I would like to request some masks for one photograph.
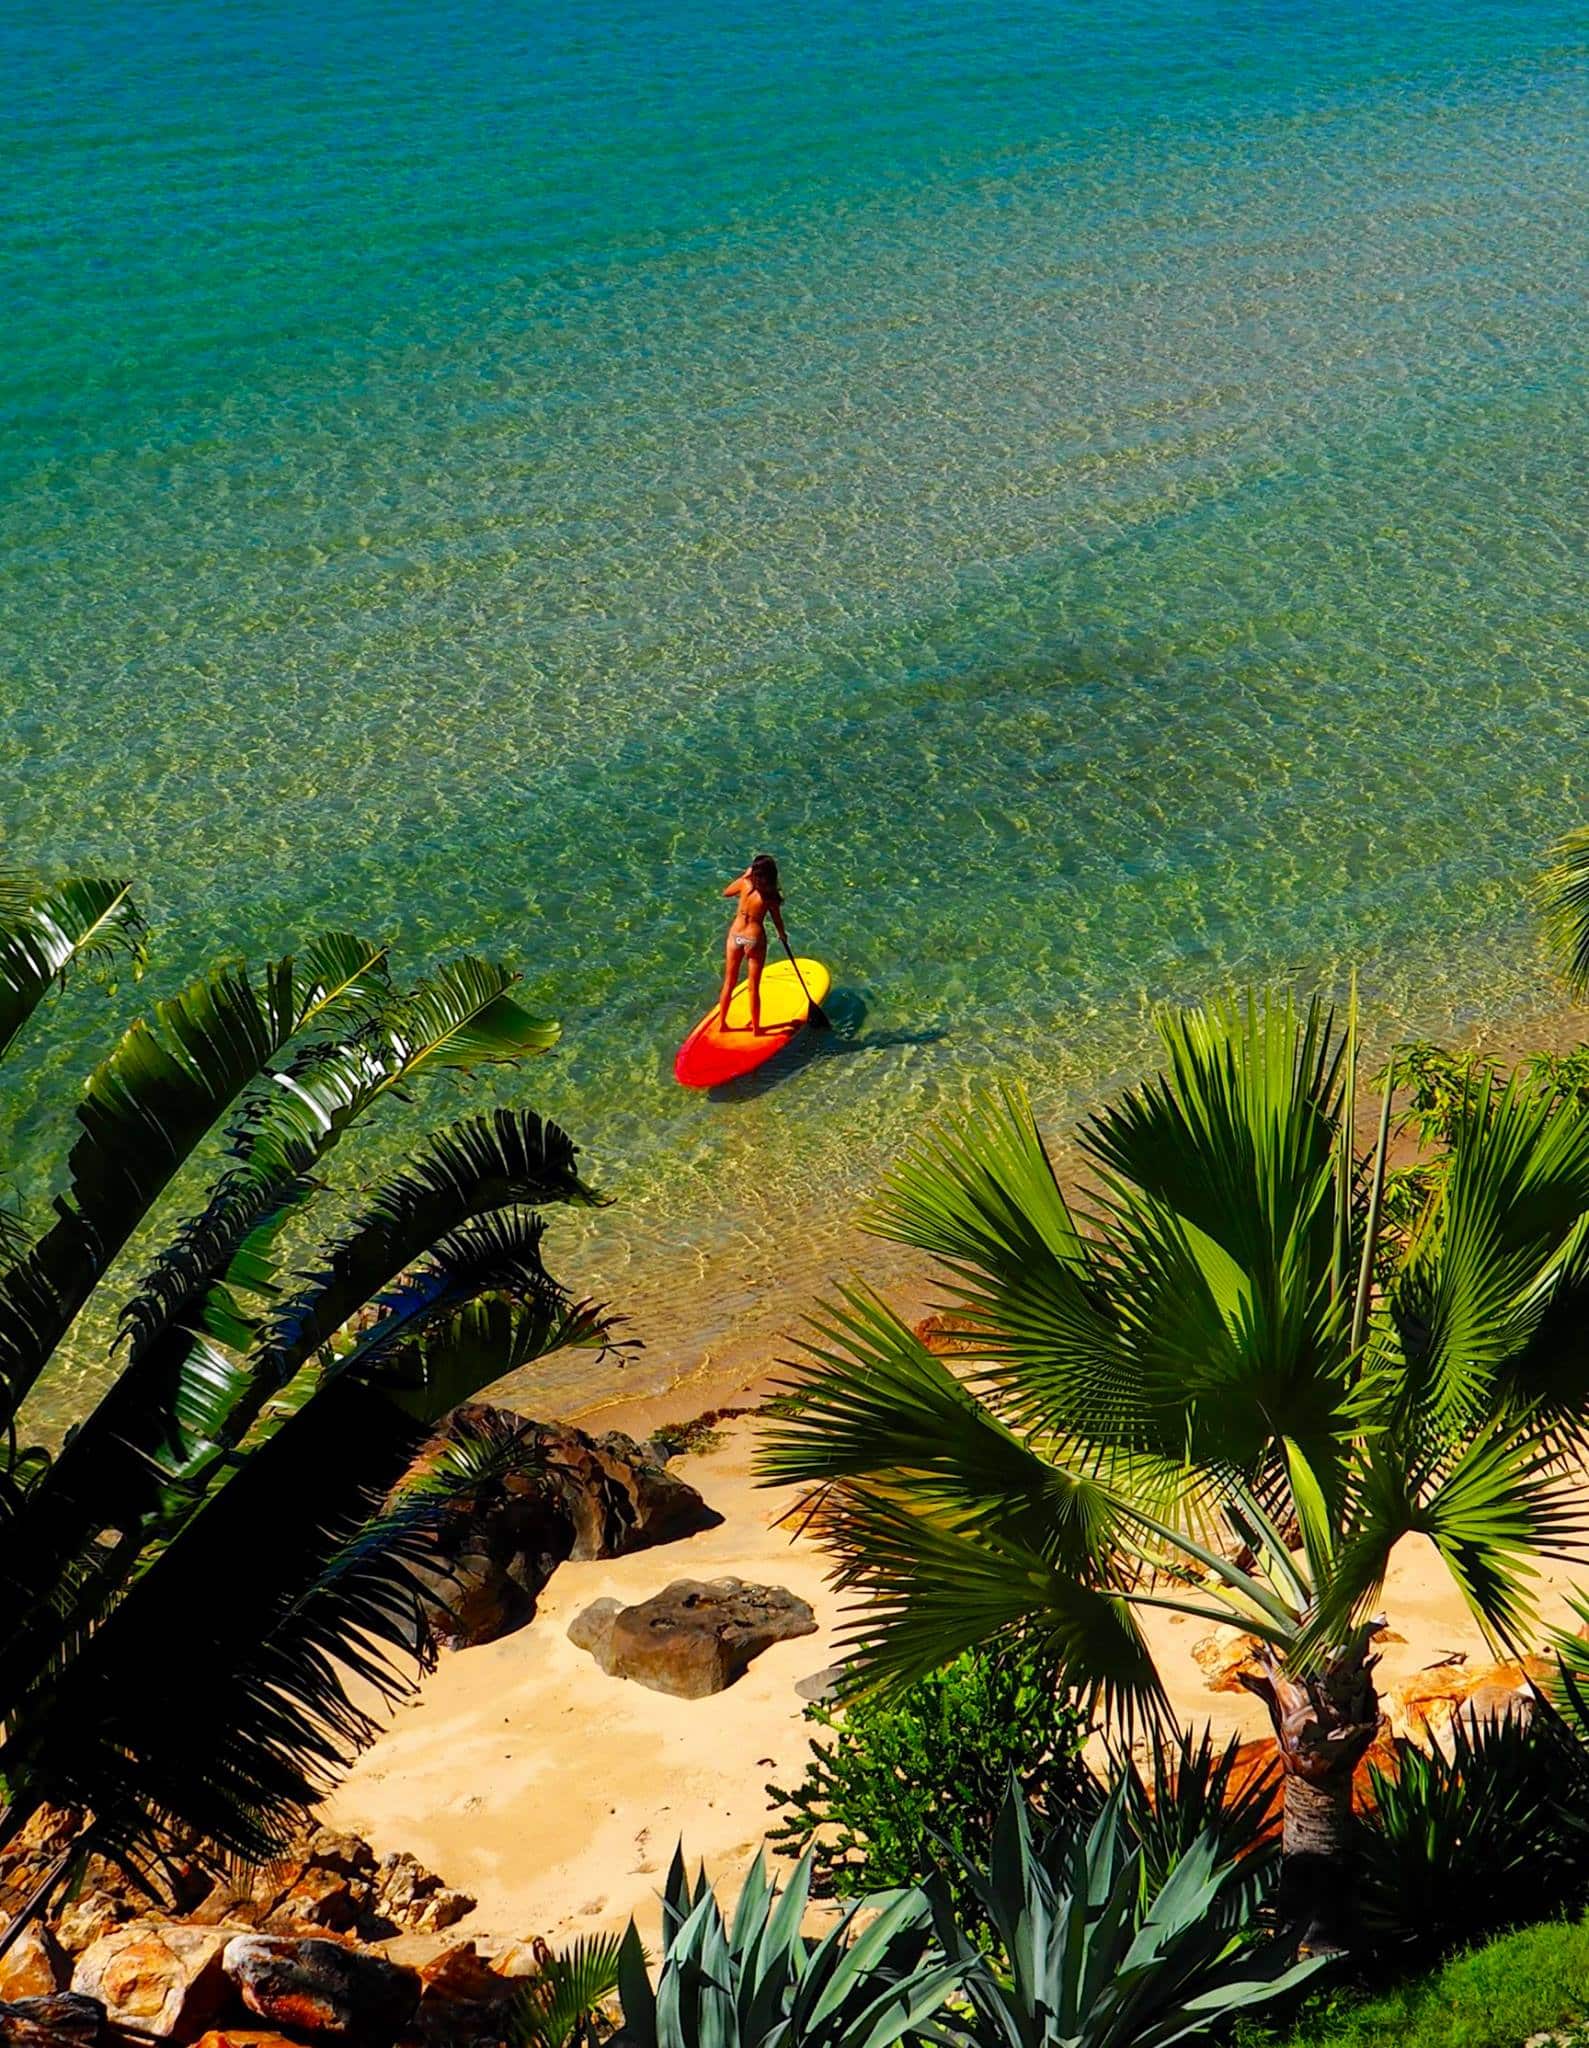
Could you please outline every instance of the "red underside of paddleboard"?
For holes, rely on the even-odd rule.
[[[719,1085],[753,1071],[781,1052],[806,1024],[811,999],[820,1003],[830,988],[830,973],[822,961],[801,957],[798,970],[788,960],[768,964],[761,980],[761,1034],[750,1031],[748,988],[741,982],[730,1001],[727,1030],[719,1027],[715,1007],[692,1031],[675,1057],[675,1077],[681,1084],[699,1089]]]
[[[717,1026],[715,1014],[696,1027],[677,1052],[674,1070],[677,1082],[695,1088],[714,1086],[751,1072],[779,1053],[804,1026],[800,1024],[771,1028],[756,1036],[747,1029],[723,1031]]]

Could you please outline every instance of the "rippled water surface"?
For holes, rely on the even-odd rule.
[[[461,946],[511,955],[568,1027],[564,1050],[501,1088],[565,1119],[619,1203],[567,1241],[564,1266],[628,1305],[649,1344],[642,1385],[791,1320],[819,1276],[856,1255],[847,1219],[905,1134],[997,1066],[1027,1075],[1058,1119],[1141,1059],[1148,1004],[1245,978],[1332,979],[1356,959],[1373,1009],[1444,1029],[1535,1000],[1541,975],[1517,891],[1542,842],[1585,809],[1589,32],[1578,4],[1468,4],[846,0],[290,5],[24,4],[0,17],[7,134],[0,198],[0,659],[8,853],[136,870],[162,925],[158,972],[136,996],[79,993],[13,1080],[30,1179],[59,1125],[60,1088],[117,1016],[225,947],[278,948],[322,921],[391,934],[415,961]],[[784,857],[793,934],[834,964],[842,1031],[737,1100],[707,1101],[672,1085],[671,1050],[710,995],[721,941],[720,882],[763,844]],[[368,1174],[404,1135],[399,1120],[347,1162]]]

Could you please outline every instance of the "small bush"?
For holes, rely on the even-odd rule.
[[[780,1849],[813,1855],[813,1889],[820,1896],[852,1897],[876,1889],[917,1884],[944,1865],[943,1843],[957,1861],[986,1862],[1012,1774],[1037,1825],[1047,1825],[1088,1797],[1091,1782],[1079,1761],[1086,1723],[1053,1678],[1032,1665],[968,1654],[895,1696],[862,1697],[843,1707],[812,1706],[806,1717],[832,1741],[814,1740],[804,1779],[790,1792],[769,1784],[768,1799],[787,1810],[767,1838]],[[974,1895],[951,1875],[957,1906],[976,1916]]]

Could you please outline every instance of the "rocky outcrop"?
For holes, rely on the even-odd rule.
[[[1532,1709],[1534,1687],[1552,1680],[1556,1668],[1550,1660],[1535,1657],[1492,1664],[1470,1665],[1465,1657],[1456,1657],[1416,1674],[1383,1692],[1382,1702],[1392,1734],[1425,1745],[1444,1740],[1459,1717],[1471,1728],[1496,1719],[1525,1718]]]
[[[35,1921],[28,1924],[0,1959],[0,2003],[11,2004],[21,2000],[44,1998],[66,1989],[71,1975],[70,1963],[58,1942],[46,1927]]]
[[[1238,1693],[1244,1690],[1242,1679],[1244,1673],[1257,1673],[1261,1668],[1261,1646],[1257,1638],[1221,1629],[1192,1643],[1190,1654],[1204,1674],[1206,1687],[1213,1692]]]
[[[577,1615],[567,1631],[571,1641],[590,1652],[604,1672],[677,1697],[697,1698],[721,1691],[738,1679],[753,1659],[773,1643],[815,1633],[816,1620],[809,1604],[786,1590],[727,1578],[708,1582],[679,1580],[645,1601],[626,1607],[613,1600],[598,1601]]]
[[[302,2048],[302,2042],[272,2029],[258,2029],[251,2026],[226,2026],[205,2032],[194,2048]]]
[[[0,2004],[0,2043],[6,2048],[93,2048],[106,2037],[104,2008],[98,2001],[65,1992]]]
[[[238,1935],[226,1943],[222,1965],[248,2010],[272,2024],[332,2041],[389,2041],[410,2019],[418,2006],[422,1987],[417,1973],[372,1953],[331,1940],[310,1938],[297,1940],[263,1935]]]
[[[321,1829],[293,1856],[248,1871],[235,1880],[221,1879],[190,1916],[196,1922],[275,1934],[352,1933],[369,1942],[402,1933],[436,1933],[451,1927],[475,1908],[473,1896],[447,1886],[405,1851],[378,1860],[372,1847],[356,1834]]]
[[[439,1638],[458,1647],[489,1642],[523,1625],[534,1614],[537,1597],[560,1562],[615,1557],[692,1534],[719,1521],[698,1493],[631,1438],[615,1432],[597,1437],[568,1425],[534,1423],[478,1402],[453,1410],[398,1485],[429,1470],[445,1445],[458,1439],[489,1437],[511,1444],[514,1455],[506,1474],[458,1506],[437,1535],[437,1562],[418,1571],[431,1597],[431,1619]]]
[[[519,1995],[523,1984],[506,1971],[500,1959],[494,1968],[471,1942],[453,1945],[419,1967],[422,1991],[420,2006],[402,2037],[402,2048],[498,2048],[506,2030],[506,2007]]]
[[[216,1929],[145,1918],[114,1929],[91,1945],[78,1960],[72,1976],[72,1991],[102,2004],[108,2019],[115,2025],[159,2038],[190,2039],[221,2011],[228,1994],[220,1960],[227,1936]]]

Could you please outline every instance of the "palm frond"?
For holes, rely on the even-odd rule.
[[[758,1445],[758,1472],[765,1483],[814,1485],[858,1479],[906,1495],[914,1506],[965,1531],[1007,1528],[1073,1571],[1092,1568],[1118,1537],[1122,1518],[1107,1485],[1094,1472],[1048,1460],[1004,1425],[884,1304],[862,1290],[847,1290],[816,1325],[805,1370],[783,1383],[789,1411],[771,1420]]]
[[[320,1798],[382,1724],[382,1705],[404,1697],[433,1656],[415,1564],[431,1557],[435,1531],[467,1496],[498,1479],[520,1453],[510,1433],[480,1432],[443,1446],[424,1473],[372,1515],[360,1492],[357,1467],[401,1462],[414,1438],[396,1418],[384,1426],[364,1389],[351,1379],[326,1388],[253,1453],[132,1581],[70,1659],[50,1669],[10,1711],[0,1767],[14,1802],[51,1801],[92,1810],[95,1848],[136,1859],[191,1835],[211,1854],[268,1857],[304,1825]],[[195,1615],[203,1617],[203,1683],[194,1683],[191,1659]],[[282,1511],[295,1502],[314,1503],[314,1513]]]
[[[873,1233],[930,1253],[946,1268],[945,1306],[953,1311],[957,1352],[979,1362],[982,1387],[1012,1425],[1063,1432],[1085,1406],[1092,1435],[1122,1443],[1140,1443],[1146,1433],[1139,1371],[1110,1307],[1106,1272],[1099,1267],[1099,1249],[1080,1233],[1056,1178],[1025,1094],[1011,1087],[982,1099],[967,1119],[915,1141],[898,1162],[863,1221]]]
[[[132,883],[124,879],[77,877],[52,883],[32,883],[13,874],[0,892],[0,1058],[7,1050],[51,987],[62,982],[75,966],[123,957],[136,975],[142,972],[147,956],[147,929],[132,895]]]
[[[622,1939],[609,1933],[582,1936],[568,1949],[548,1954],[515,2002],[507,2018],[506,2036],[513,2048],[566,2048],[588,2035],[593,2014],[617,1992]]]
[[[1394,1546],[1408,1533],[1422,1534],[1433,1544],[1483,1632],[1506,1655],[1527,1650],[1536,1628],[1537,1562],[1548,1558],[1581,1563],[1589,1545],[1589,1518],[1575,1474],[1555,1453],[1540,1425],[1524,1415],[1502,1414],[1454,1446],[1431,1443],[1421,1451],[1395,1439],[1364,1446],[1339,1555],[1299,1650],[1304,1662],[1363,1622],[1377,1604]]]
[[[386,1096],[397,1093],[426,1072],[519,1060],[555,1041],[558,1026],[525,1013],[504,994],[516,977],[505,967],[472,959],[446,963],[400,999],[389,995],[383,951],[347,935],[329,935],[309,948],[299,966],[296,1000],[305,1022],[339,1014],[352,999],[356,1029],[328,1041],[312,1040],[246,1100],[227,1142],[238,1165],[220,1179],[203,1214],[184,1225],[123,1311],[123,1328],[137,1352],[170,1322],[191,1320],[207,1292],[218,1285],[261,1293],[275,1275],[266,1255],[285,1222],[319,1187],[313,1176],[348,1129]],[[235,1258],[245,1270],[227,1271]]]
[[[1289,998],[1250,997],[1197,1009],[1159,1012],[1156,1022],[1170,1062],[1169,1073],[1132,1091],[1091,1118],[1083,1128],[1083,1146],[1116,1187],[1134,1188],[1220,1245],[1242,1271],[1255,1274],[1276,1269],[1300,1229],[1323,1236],[1316,1253],[1328,1269],[1335,1216],[1326,1194],[1335,1166],[1344,1042],[1318,998],[1299,1016]]]
[[[857,1684],[895,1689],[914,1683],[970,1648],[1026,1650],[1055,1669],[1083,1698],[1128,1726],[1140,1719],[1159,1721],[1168,1711],[1157,1673],[1126,1596],[1059,1566],[1005,1525],[968,1533],[879,1489],[851,1482],[833,1486],[821,1496],[815,1525],[835,1560],[834,1582],[842,1589],[862,1589],[865,1598],[847,1607],[841,1637]]]
[[[347,932],[329,931],[316,935],[293,959],[295,1034],[313,1026],[345,1035],[349,1029],[371,1018],[392,1001],[387,946]]]
[[[394,1280],[451,1230],[494,1209],[550,1203],[593,1205],[602,1199],[576,1173],[576,1147],[561,1129],[530,1111],[501,1110],[460,1121],[425,1142],[405,1168],[375,1189],[352,1225],[327,1246],[321,1264],[301,1276],[299,1285],[266,1322],[258,1359],[262,1378],[279,1385],[308,1357],[332,1338],[364,1303]]]
[[[0,1280],[0,1383],[11,1412],[31,1385],[116,1254],[226,1107],[283,1047],[294,1029],[291,960],[266,967],[257,988],[241,969],[221,969],[205,975],[172,1000],[157,1005],[152,1023],[136,1022],[87,1082],[75,1113],[81,1129],[68,1157],[68,1190],[56,1200],[56,1221]]]
[[[1549,863],[1535,890],[1549,948],[1571,992],[1581,1000],[1589,991],[1589,827],[1578,827],[1563,836],[1551,850]]]
[[[1583,1220],[1589,1209],[1589,1111],[1519,1076],[1496,1088],[1488,1072],[1480,1072],[1450,1153],[1438,1227],[1398,1281],[1390,1304],[1401,1336],[1405,1367],[1399,1407],[1432,1412],[1456,1427],[1486,1412],[1495,1398],[1516,1396],[1515,1376],[1547,1316],[1561,1275],[1578,1282],[1583,1269]]]
[[[568,1345],[610,1342],[614,1319],[596,1306],[574,1303],[541,1262],[541,1219],[518,1212],[480,1215],[476,1209],[553,1187],[555,1161],[571,1187],[573,1147],[529,1112],[500,1112],[494,1120],[475,1119],[442,1134],[372,1201],[366,1264],[360,1264],[358,1225],[339,1249],[350,1253],[337,1272],[360,1306],[376,1294],[380,1306],[373,1326],[324,1372],[311,1397],[319,1400],[338,1379],[379,1391],[413,1418],[428,1422],[518,1362]],[[311,1302],[301,1310],[310,1335],[259,1357],[238,1358],[202,1336],[194,1338],[160,1436],[145,1425],[139,1445],[120,1444],[106,1426],[67,1446],[53,1469],[0,1530],[0,1567],[13,1596],[0,1646],[0,1712],[31,1684],[52,1657],[62,1621],[44,1601],[50,1584],[82,1543],[84,1529],[122,1528],[167,1543],[198,1516],[237,1460],[235,1454],[266,1403],[348,1318],[348,1307],[329,1328],[317,1321]],[[511,1306],[496,1322],[472,1319],[450,1346],[444,1332],[480,1296],[490,1294]],[[495,1355],[478,1342],[482,1332],[507,1340]],[[92,1612],[73,1612],[71,1627],[86,1627]],[[420,1211],[403,1208],[418,1192]]]

